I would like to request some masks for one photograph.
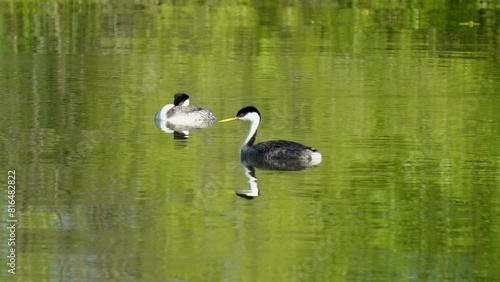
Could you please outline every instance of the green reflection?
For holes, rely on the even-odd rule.
[[[18,272],[16,281],[61,280],[227,281],[450,280],[496,280],[499,276],[499,129],[498,8],[494,1],[450,3],[446,1],[389,2],[343,1],[208,2],[116,1],[4,1],[0,3],[0,103],[4,171],[15,167],[19,176]],[[187,141],[177,142],[154,126],[153,114],[181,90],[190,94],[194,104],[209,108],[219,117],[233,116],[240,107],[254,103],[263,114],[261,140],[286,139],[314,145],[324,154],[319,168],[295,173],[256,171],[262,196],[250,202],[234,197],[234,190],[247,187],[246,179],[238,162],[238,150],[246,127],[217,127],[193,132]],[[2,271],[2,280],[13,279]]]

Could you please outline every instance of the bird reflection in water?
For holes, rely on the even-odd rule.
[[[248,179],[248,185],[249,183],[248,189],[242,190],[238,190],[236,191],[236,195],[243,198],[251,200],[258,196],[259,196],[259,190],[257,182],[257,179],[255,175],[255,169],[253,166],[242,164],[242,165],[245,175]]]
[[[213,125],[213,123],[211,124],[206,124],[206,127],[203,127],[199,125],[197,127],[187,126],[181,126],[170,123],[168,120],[156,119],[155,120],[155,125],[160,129],[165,132],[170,134],[173,133],[175,141],[176,140],[184,140],[189,138],[189,132],[192,131],[204,128],[207,128]]]
[[[245,176],[248,178],[248,189],[240,190],[236,190],[236,195],[243,198],[251,200],[259,196],[260,195],[260,191],[258,187],[256,174],[255,173],[255,168],[263,170],[286,171],[298,171],[303,170],[309,168],[313,168],[317,166],[316,164],[312,164],[308,162],[296,160],[291,161],[289,160],[277,160],[275,159],[268,161],[261,159],[257,160],[242,160],[241,164],[243,168]]]

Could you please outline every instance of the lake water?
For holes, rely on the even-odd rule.
[[[9,218],[7,192],[4,188],[0,253],[2,259],[1,281],[500,281],[500,7],[497,1],[460,1],[460,5],[441,1],[352,1],[278,1],[274,3],[218,1],[164,1],[110,1],[0,1],[0,138],[3,150],[0,159],[5,186],[9,169],[16,172],[15,214]],[[219,120],[235,116],[238,109],[251,104],[259,109],[263,118],[256,142],[277,139],[293,140],[319,149],[324,159],[318,167],[299,171],[254,170],[260,195],[251,200],[236,196],[236,191],[249,188],[249,180],[239,161],[239,150],[250,124],[237,121],[190,132],[188,138],[179,138],[156,127],[153,116],[160,107],[171,102],[175,92],[188,92],[192,104],[211,109]],[[9,227],[11,217],[17,219],[15,233],[15,275],[9,273]]]

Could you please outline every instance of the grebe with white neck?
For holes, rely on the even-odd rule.
[[[167,104],[155,114],[155,120],[160,120],[167,121],[171,125],[178,127],[195,128],[204,128],[209,127],[214,124],[216,119],[214,115],[210,110],[201,108],[194,105],[190,105],[189,96],[184,93],[178,93],[174,95],[174,104]]]
[[[250,128],[246,138],[242,145],[240,152],[241,162],[249,164],[261,169],[282,170],[297,170],[318,165],[321,161],[322,157],[320,152],[316,149],[293,141],[279,140],[267,141],[255,144],[256,137],[261,118],[260,112],[254,106],[249,106],[240,109],[235,117],[222,120],[218,122],[226,122],[238,120],[250,121]]]

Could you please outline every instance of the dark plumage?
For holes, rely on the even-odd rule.
[[[187,94],[183,93],[176,93],[174,96],[174,106],[182,106],[184,102],[188,100],[189,98],[189,96]]]
[[[261,115],[259,111],[254,106],[249,106],[239,110],[235,118],[226,119],[219,122],[224,122],[231,121],[236,119],[250,121],[250,127],[249,132],[241,148],[240,154],[241,162],[247,164],[260,168],[268,169],[287,170],[296,170],[316,165],[321,162],[321,155],[317,149],[292,141],[280,140],[268,141],[256,144],[255,143],[258,127],[260,123]]]

